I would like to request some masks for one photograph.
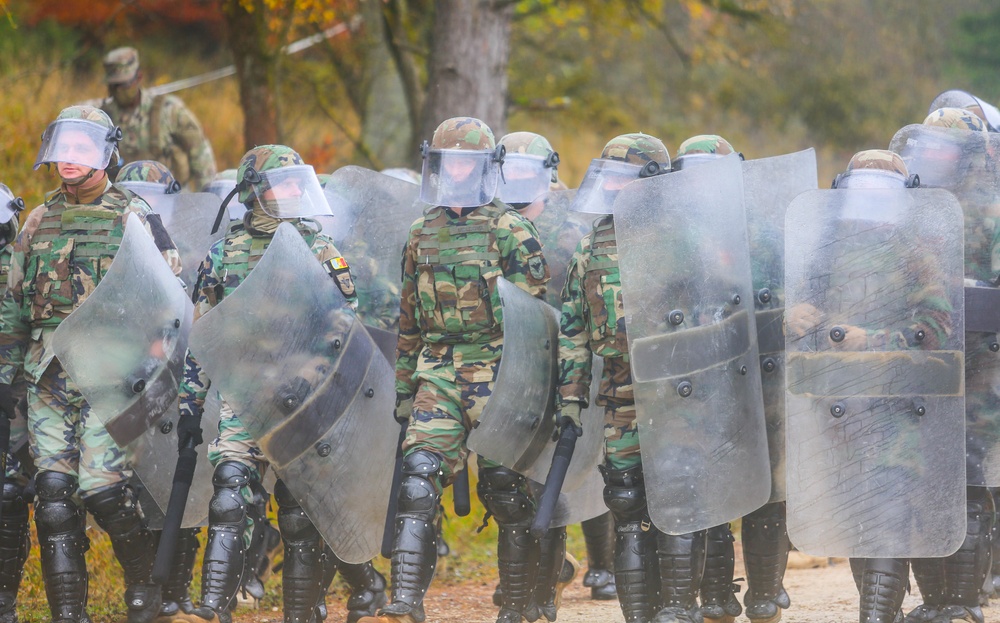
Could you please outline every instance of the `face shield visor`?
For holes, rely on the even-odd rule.
[[[926,137],[920,140],[910,138],[905,145],[900,148],[899,153],[910,172],[919,175],[922,187],[955,188],[961,185],[971,163],[970,156],[959,142],[948,140],[944,132],[939,132],[940,136]],[[962,134],[975,134],[970,132]]]
[[[136,181],[122,181],[115,184],[129,190],[143,198],[149,201],[149,197],[155,196],[176,194],[180,192],[180,185],[175,181],[169,185],[154,182]]]
[[[121,130],[117,128],[109,129],[95,122],[79,119],[61,119],[49,124],[42,136],[42,143],[33,167],[36,171],[43,163],[67,163],[102,170],[107,167],[118,140],[121,138]]]
[[[649,161],[643,166],[616,160],[594,159],[588,169],[570,207],[572,211],[595,214],[611,214],[616,196],[626,184],[641,178],[654,176],[665,172],[656,161]]]
[[[679,156],[672,163],[674,171],[679,171],[710,162],[725,156],[718,154],[696,153]]]
[[[22,198],[15,196],[5,184],[0,184],[0,223],[6,224],[20,212],[24,209],[24,202]]]
[[[1000,132],[1000,110],[996,107],[965,91],[959,90],[948,90],[938,95],[931,104],[928,113],[941,108],[951,107],[972,110],[977,106],[981,112],[990,132]]]
[[[558,162],[558,155],[554,151],[547,157],[523,154],[510,154],[506,155],[503,166],[503,178],[497,188],[497,197],[502,201],[508,204],[530,204],[547,192],[553,180],[554,169]]]
[[[250,185],[253,195],[251,201],[267,215],[280,219],[311,217],[332,214],[320,183],[312,166],[308,165],[295,165],[273,169],[247,176],[246,180]]]
[[[425,142],[423,157],[420,200],[431,205],[458,208],[477,207],[490,203],[496,196],[500,171],[504,158],[504,149],[500,147],[493,151],[449,150],[430,150]]]
[[[907,179],[897,173],[889,171],[872,169],[860,169],[839,174],[834,181],[833,188],[841,190],[846,189],[854,190],[863,189],[900,189],[911,187],[911,182],[914,178]]]

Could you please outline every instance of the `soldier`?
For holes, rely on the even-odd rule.
[[[328,237],[318,234],[318,225],[307,217],[330,212],[312,167],[304,164],[298,153],[284,145],[264,145],[251,150],[243,156],[237,174],[238,200],[248,208],[241,223],[231,225],[224,239],[214,244],[199,270],[196,286],[195,320],[211,310],[242,283],[264,253],[282,221],[293,223],[310,245],[311,250],[349,301],[355,301],[353,281],[347,264]],[[237,592],[249,568],[249,553],[263,541],[267,493],[260,482],[267,464],[258,446],[228,405],[224,402],[218,437],[209,444],[209,459],[215,468],[213,482],[216,490],[209,507],[209,530],[202,571],[201,605],[193,613],[205,620],[231,621]],[[337,560],[284,482],[277,480],[274,493],[279,506],[278,521],[285,552],[282,585],[285,622],[309,623],[323,606],[324,590],[339,570],[352,589],[347,620],[352,623],[385,603],[383,577],[368,563],[350,564]],[[189,353],[180,395],[181,415],[177,428],[181,446],[190,438],[201,443],[201,430],[198,425],[209,381]]]
[[[503,336],[496,280],[502,276],[539,298],[543,295],[550,275],[534,227],[527,220],[494,199],[503,154],[488,126],[476,118],[460,117],[443,121],[423,149],[424,159],[420,199],[432,206],[412,225],[403,256],[403,282],[396,367],[397,421],[410,420],[403,447],[403,469],[392,549],[392,600],[376,617],[362,619],[362,623],[422,623],[425,619],[423,599],[433,576],[437,556],[435,533],[441,492],[464,466],[468,453],[465,440],[491,393],[499,365]],[[528,534],[534,508],[524,476],[484,459],[480,463],[478,495],[499,526],[498,563],[504,599],[497,621],[519,622],[530,599],[537,562],[537,544]]]
[[[166,235],[151,228],[149,206],[135,195],[110,183],[105,168],[119,161],[117,141],[121,134],[102,110],[86,106],[75,106],[64,109],[45,132],[35,166],[54,165],[63,185],[32,211],[15,243],[11,259],[7,293],[0,311],[3,327],[0,342],[0,404],[8,415],[13,413],[13,398],[10,384],[22,366],[28,385],[28,415],[31,449],[37,465],[35,520],[39,537],[43,577],[53,620],[86,621],[87,589],[85,515],[88,510],[109,535],[116,555],[124,570],[129,622],[151,621],[160,610],[160,591],[149,579],[153,555],[152,534],[145,528],[135,492],[126,484],[129,476],[124,453],[112,440],[55,357],[48,344],[57,326],[91,294],[114,257],[129,217],[140,219],[154,238]]]
[[[180,99],[172,95],[150,95],[141,89],[142,74],[137,49],[130,47],[121,47],[111,51],[104,57],[105,81],[108,86],[109,96],[92,104],[102,109],[122,128],[124,135],[120,145],[122,155],[126,162],[138,160],[155,160],[164,163],[174,174],[181,186],[193,185],[197,190],[213,180],[216,170],[213,151],[197,120]]]
[[[614,224],[611,208],[618,193],[629,181],[670,172],[670,157],[661,140],[642,134],[625,134],[611,140],[590,167],[574,202],[576,210],[608,215],[596,220],[593,230],[579,244],[570,265],[562,296],[559,391],[557,398],[558,417],[563,424],[579,421],[581,409],[587,405],[591,378],[591,352],[604,358],[604,371],[597,403],[605,407],[605,438],[606,462],[602,469],[606,484],[604,496],[616,524],[615,575],[621,609],[627,623],[655,621],[694,621],[697,614],[696,596],[704,557],[704,532],[675,536],[652,530],[646,504],[620,285]]]
[[[565,185],[558,178],[559,157],[545,137],[531,132],[515,132],[502,137],[499,143],[505,147],[504,182],[499,186],[498,197],[536,225],[552,275],[545,301],[558,309],[561,305],[561,287],[565,280],[566,265],[580,239],[589,231],[586,220],[564,210],[546,210],[551,191],[565,190]],[[588,569],[583,579],[584,586],[591,588],[591,598],[598,600],[616,599],[613,569],[613,523],[610,512],[582,522],[588,557]],[[565,552],[565,527],[551,529],[541,543],[542,555],[535,598],[542,604],[551,603],[553,613],[557,597],[576,575],[579,563],[568,553],[560,568],[554,567],[560,551]],[[493,597],[495,605],[500,605],[502,597],[499,586]]]
[[[970,93],[960,90],[947,90],[935,97],[929,107],[928,112],[930,114],[939,109],[946,108],[960,108],[970,111],[984,122],[989,132],[1000,132],[1000,111],[993,105]]]

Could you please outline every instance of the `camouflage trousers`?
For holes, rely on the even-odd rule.
[[[208,458],[213,467],[224,461],[232,461],[240,463],[249,468],[253,477],[262,483],[268,464],[255,440],[248,433],[227,402],[221,400],[221,407],[218,436],[208,444]],[[248,515],[247,524],[242,536],[245,549],[249,547],[252,539],[254,524],[253,519]],[[240,495],[248,505],[253,503],[254,493],[248,485],[239,488]]]
[[[127,466],[126,452],[115,443],[99,419],[93,415],[89,406],[77,388],[57,361],[53,361],[36,384],[30,381],[27,385],[27,425],[31,452],[39,471],[54,471],[74,476],[78,479],[80,495],[84,497],[128,480],[132,472]]]
[[[7,455],[6,460],[5,478],[7,482],[17,482],[22,486],[26,485],[29,478],[27,468],[18,457],[18,450],[28,442],[28,432],[25,408],[27,387],[23,377],[19,373],[12,384],[12,392],[16,404],[17,416],[11,422],[11,427],[9,445],[10,451]]]
[[[610,402],[605,406],[605,420],[604,427],[606,463],[613,469],[628,469],[641,463],[639,438],[636,421],[636,412],[634,404],[614,404]]]

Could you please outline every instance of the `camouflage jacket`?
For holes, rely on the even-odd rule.
[[[167,166],[181,185],[186,187],[190,181],[194,189],[201,189],[215,177],[216,168],[213,150],[198,121],[178,97],[170,95],[151,96],[140,90],[140,103],[132,110],[124,110],[110,97],[97,103],[123,131],[123,138],[119,145],[122,157],[126,163],[138,160],[156,160]]]
[[[134,214],[142,220],[150,237],[169,243],[169,238],[163,230],[155,231],[146,217],[152,213],[147,203],[130,191],[108,183],[104,191],[94,203],[81,205],[68,203],[68,196],[61,190],[50,195],[46,202],[31,212],[13,246],[8,273],[8,288],[0,308],[0,383],[10,383],[16,371],[23,365],[26,377],[37,382],[55,355],[49,347],[49,340],[56,327],[93,292],[113,260],[124,233],[125,219]]]
[[[561,295],[564,285],[569,262],[572,257],[579,242],[591,228],[588,223],[593,216],[567,212],[566,206],[551,206],[547,198],[545,208],[533,222],[539,234],[545,256],[550,268],[551,278],[545,299],[549,304],[558,309],[561,305]]]
[[[560,406],[573,401],[588,407],[591,381],[592,353],[604,358],[604,370],[597,401],[599,405],[611,403],[620,405],[633,403],[631,368],[628,357],[628,350],[614,222],[610,215],[597,221],[592,232],[581,240],[567,270],[566,282],[562,292],[562,305],[560,321],[559,382],[557,401]]]
[[[502,315],[496,285],[497,278],[502,276],[537,297],[543,297],[550,274],[534,226],[522,216],[498,201],[460,215],[443,207],[431,207],[412,225],[402,260],[402,282],[396,369],[396,390],[402,394],[414,394],[417,374],[438,374],[465,382],[490,381],[502,350]]]
[[[194,290],[196,294],[194,317],[194,322],[218,304],[241,284],[263,255],[272,239],[272,235],[251,235],[241,222],[230,226],[225,237],[213,244],[207,256],[200,266]],[[357,305],[354,282],[348,265],[334,245],[331,239],[301,225],[299,229],[314,254],[334,280],[353,308]],[[208,379],[189,350],[186,356],[184,373],[179,393],[181,415],[199,414],[203,406],[209,384]]]

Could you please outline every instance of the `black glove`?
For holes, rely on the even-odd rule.
[[[186,447],[197,447],[203,443],[202,430],[200,426],[201,422],[201,418],[196,416],[189,416],[181,415],[178,420],[177,425],[178,449],[182,449]]]
[[[404,424],[408,422],[412,413],[413,401],[413,396],[409,394],[405,394],[397,393],[395,409],[393,415],[394,419],[400,424]]]
[[[15,400],[13,393],[13,387],[9,384],[0,384],[0,412],[9,419],[12,420],[16,417]]]

